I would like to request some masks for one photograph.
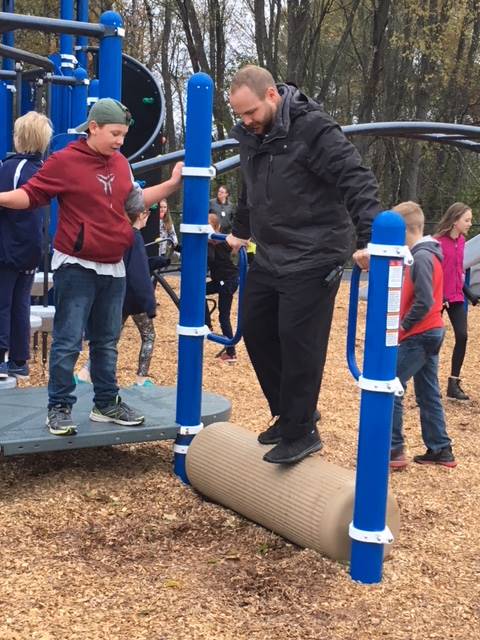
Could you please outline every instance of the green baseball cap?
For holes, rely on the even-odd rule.
[[[91,121],[95,121],[98,125],[111,124],[120,124],[130,126],[132,119],[131,114],[127,107],[117,100],[110,98],[102,98],[93,104],[89,112],[87,121],[77,126],[74,130],[78,133],[82,133],[87,131]]]

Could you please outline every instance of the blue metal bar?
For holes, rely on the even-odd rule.
[[[7,152],[11,150],[12,139],[11,134],[11,120],[12,114],[11,107],[12,95],[5,82],[0,82],[0,118],[2,123],[6,123],[0,129],[0,160],[6,156]]]
[[[30,64],[34,64],[48,71],[52,71],[54,69],[54,65],[50,59],[43,56],[20,49],[2,44],[0,47],[0,57],[6,58],[17,61],[25,62]]]
[[[137,162],[132,164],[132,170],[136,176],[146,172],[168,164],[182,160],[184,158],[185,154],[184,150],[178,150],[164,155]],[[231,148],[237,146],[238,142],[232,139],[213,142],[211,146],[212,151],[219,151]],[[218,173],[219,162],[216,166]],[[238,164],[233,167],[239,166],[239,161]],[[234,157],[239,159],[239,156]]]
[[[349,369],[353,377],[358,380],[361,374],[357,365],[355,352],[356,342],[356,333],[358,309],[359,289],[361,270],[356,264],[352,271],[350,287],[349,312],[348,317],[347,340],[347,361]]]
[[[77,35],[76,40],[75,51],[79,66],[87,70],[88,62],[87,50],[88,42],[88,37],[85,35]],[[88,22],[89,14],[89,4],[88,0],[77,0],[77,21],[82,22]]]
[[[0,12],[0,31],[12,31],[18,29],[23,29],[40,31],[46,33],[64,33],[76,35],[84,35],[89,37],[100,38],[110,31],[109,27],[103,25],[84,22],[75,22],[66,20],[9,13],[5,12]]]
[[[96,77],[90,81],[90,86],[89,84],[87,103],[88,107],[90,107],[93,103],[97,101],[99,97],[99,81]]]
[[[3,81],[0,85],[0,117],[3,126],[0,129],[0,159],[4,158],[7,152],[11,150],[13,145],[13,95],[10,88],[13,84]],[[14,73],[13,81],[15,77],[14,62],[11,58],[2,58],[2,69],[6,72]],[[14,33],[6,31],[2,35],[2,43],[6,46],[13,47],[15,43]],[[2,10],[13,13],[14,9],[14,0],[2,0]]]
[[[246,250],[243,246],[238,254],[239,258],[239,277],[238,300],[237,323],[237,327],[234,336],[231,338],[213,333],[208,333],[207,338],[208,340],[227,346],[232,346],[237,344],[242,338],[243,302],[244,289],[248,270],[248,260]],[[214,240],[225,241],[226,237],[226,234],[214,233],[209,236]]]
[[[370,123],[364,123],[349,125],[342,127],[343,132],[347,135],[390,135],[408,133],[430,133],[459,134],[470,137],[480,137],[480,127],[472,125],[441,123],[422,121],[407,122],[402,121]]]
[[[72,34],[61,33],[60,38],[60,74],[69,77],[73,77],[74,63],[73,49],[74,43],[74,39]],[[71,99],[72,91],[69,85],[61,85],[58,89],[57,98],[59,101],[59,132],[67,132],[71,126]],[[60,18],[73,23],[74,13],[73,0],[61,0],[60,9]]]
[[[465,272],[465,284],[468,288],[470,286],[471,270],[469,267]],[[467,315],[469,310],[468,308],[469,306],[467,297],[464,294],[464,305]]]
[[[77,83],[73,88],[72,93],[72,100],[71,123],[72,127],[76,127],[87,119],[88,80],[86,70],[82,67],[78,67],[74,72],[74,77]]]
[[[208,224],[210,178],[206,175],[184,177],[184,198],[183,225],[195,225],[191,228],[185,227],[182,231],[181,298],[180,307],[176,421],[181,427],[199,427],[201,419],[202,378],[204,329],[205,325],[205,304],[208,232],[196,233],[194,228]],[[186,141],[185,167],[208,168],[211,162],[211,130],[213,102],[213,83],[210,77],[203,73],[196,73],[189,79],[187,94]],[[183,482],[188,483],[185,467],[186,451],[194,436],[178,433],[174,448],[174,472]]]
[[[108,27],[109,33],[100,40],[99,61],[99,97],[104,98],[108,97],[121,100],[122,88],[122,51],[124,32],[122,17],[118,13],[111,11],[106,11],[101,16],[100,21],[103,26]]]
[[[13,31],[7,31],[2,34],[2,43],[9,47],[14,47],[15,41],[15,36]],[[3,11],[8,12],[13,14],[14,10],[14,0],[2,0],[2,7]],[[13,59],[4,57],[2,67],[5,70],[9,70],[13,71],[14,68]]]
[[[384,545],[378,542],[375,532],[385,532],[388,487],[392,415],[394,398],[392,392],[374,391],[362,388],[361,401],[353,527],[359,532],[373,534],[369,541],[352,540],[350,575],[353,579],[368,584],[381,582]],[[396,373],[398,329],[387,331],[387,311],[390,319],[390,326],[399,320],[399,304],[401,285],[397,270],[403,268],[403,262],[394,257],[371,255],[370,267],[363,378],[377,382],[395,380]],[[372,245],[405,245],[405,226],[402,218],[396,213],[388,211],[379,215],[374,221],[372,233]]]
[[[64,54],[71,56],[73,55],[73,50],[74,40],[73,35],[65,33],[61,33],[60,38],[60,49],[61,55]],[[61,0],[60,9],[60,19],[67,21],[72,22],[74,17],[74,13],[73,0]],[[62,60],[62,68],[65,62],[72,64],[71,58],[68,60]],[[68,69],[73,69],[73,67],[65,67]],[[70,72],[65,75],[72,75]]]

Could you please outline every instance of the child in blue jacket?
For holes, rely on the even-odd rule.
[[[0,380],[9,376],[28,377],[29,373],[28,361],[30,357],[30,294],[36,269],[40,263],[42,251],[42,233],[43,217],[38,210],[24,211],[14,211],[0,206]],[[42,114],[32,111],[17,119],[14,126],[14,144],[16,153],[5,158],[0,167],[0,191],[8,191],[21,186],[31,178],[42,166],[42,157],[49,145],[52,134],[52,126],[50,120]],[[7,351],[9,359],[7,363],[6,358]]]

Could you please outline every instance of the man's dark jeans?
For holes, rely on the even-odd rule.
[[[313,429],[313,415],[316,408],[325,363],[335,299],[341,278],[335,278],[328,287],[325,278],[332,270],[333,266],[278,276],[257,268],[254,262],[248,273],[243,306],[244,315],[243,330],[245,344],[260,384],[269,404],[272,416],[279,415],[282,437],[293,440],[303,436]]]
[[[410,337],[400,343],[398,352],[397,369],[397,375],[405,390],[408,380],[413,377],[416,400],[420,410],[421,431],[425,446],[435,452],[452,444],[447,432],[438,379],[438,356],[444,337],[444,328],[437,328]],[[403,397],[395,396],[394,403],[392,435],[392,450],[399,449],[404,446],[403,421]]]
[[[117,343],[120,335],[122,320],[122,309],[125,291],[125,278],[115,278],[111,276],[99,275],[94,271],[75,265],[64,265],[54,273],[54,297],[56,310],[54,318],[53,337],[49,366],[50,372],[48,389],[49,397],[49,407],[55,404],[72,406],[77,400],[73,394],[75,387],[73,376],[85,331],[88,335],[91,366],[90,370],[94,391],[94,402],[100,409],[114,402],[119,390],[116,381]]]

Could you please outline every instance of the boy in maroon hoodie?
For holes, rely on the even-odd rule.
[[[49,395],[47,425],[53,435],[70,435],[76,433],[76,425],[71,416],[72,405],[76,402],[73,373],[84,333],[88,332],[91,363],[91,375],[94,388],[94,406],[90,416],[91,420],[131,426],[142,424],[144,417],[120,400],[116,378],[117,344],[121,327],[121,314],[125,288],[125,270],[122,258],[125,250],[133,243],[133,231],[126,212],[141,212],[180,188],[182,163],[175,165],[170,179],[161,184],[142,190],[134,185],[128,160],[119,152],[131,122],[131,116],[127,108],[116,100],[105,98],[93,104],[86,122],[76,128],[77,132],[87,132],[87,138],[71,143],[64,149],[51,155],[37,174],[19,189],[0,193],[0,205],[14,209],[34,209],[47,204],[55,196],[59,204],[59,221],[53,245],[52,268],[54,272],[55,313],[48,390]]]
[[[418,204],[410,201],[399,204],[392,209],[402,215],[406,225],[406,242],[411,250],[414,261],[412,267],[407,267],[404,280],[400,312],[400,324],[397,375],[405,390],[409,379],[413,377],[416,400],[419,407],[422,437],[427,450],[424,454],[414,456],[414,462],[421,464],[432,464],[455,468],[456,463],[447,431],[438,380],[438,356],[444,337],[444,325],[442,317],[443,289],[442,253],[439,243],[430,236],[423,236],[424,213]],[[398,470],[408,466],[404,451],[403,416],[403,397],[395,396],[394,402],[390,467]]]

